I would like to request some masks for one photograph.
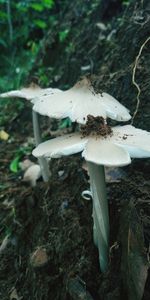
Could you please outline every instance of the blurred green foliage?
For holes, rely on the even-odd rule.
[[[60,42],[64,42],[66,39],[69,33],[69,29],[65,29],[65,30],[59,32],[59,40]]]
[[[49,27],[51,22],[50,13],[51,10],[54,6],[54,0],[39,0],[41,1],[27,0],[14,1],[8,0],[0,0],[0,48],[1,57],[0,62],[0,91],[4,91],[6,90],[20,87],[20,86],[26,77],[26,75],[33,65],[38,51],[40,46],[40,43],[44,35],[44,30]]]
[[[10,165],[10,169],[12,172],[16,173],[18,172],[20,168],[19,163],[21,159],[24,155],[29,155],[31,153],[32,149],[33,148],[29,146],[27,147],[18,147],[20,148],[16,151],[15,156],[11,162]]]
[[[0,0],[0,70],[0,93],[10,90],[20,88],[27,81],[27,77],[31,69],[33,68],[37,54],[42,44],[42,42],[45,32],[56,19],[52,17],[53,13],[53,9],[55,9],[55,5],[54,0],[18,0],[20,1],[12,0]],[[11,113],[14,111],[20,111],[24,106],[23,102],[18,106],[18,102],[7,99],[0,101],[0,125],[6,122],[8,118],[3,113],[4,109]],[[46,78],[43,78],[45,84]],[[44,77],[44,74],[41,75]]]

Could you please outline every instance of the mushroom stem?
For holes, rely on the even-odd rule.
[[[36,113],[33,109],[32,111],[32,115],[33,129],[35,141],[36,147],[41,143],[41,139],[40,130],[39,122],[38,113]],[[44,182],[48,182],[50,175],[50,173],[47,160],[43,157],[39,157],[41,158],[38,158],[38,161],[40,166],[43,179]]]
[[[108,205],[106,192],[105,175],[104,170],[104,166],[95,164],[91,162],[87,162],[88,170],[89,172],[91,189],[93,201],[93,223],[94,221],[93,230],[93,237],[95,245],[98,246],[100,267],[102,272],[106,272],[108,268],[109,246],[109,222]]]

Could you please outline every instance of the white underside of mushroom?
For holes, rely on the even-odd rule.
[[[82,151],[82,156],[84,157],[86,161],[93,162],[96,164],[99,164],[107,166],[123,166],[131,163],[131,161],[129,153],[123,148],[116,145],[110,141],[110,142],[103,139],[100,141],[93,138],[91,138],[87,144],[83,152]]]
[[[70,134],[47,141],[41,144],[33,150],[33,155],[37,157],[59,157],[69,155],[83,151],[82,155],[87,161],[92,162],[96,164],[108,166],[123,166],[127,165],[131,163],[131,158],[146,157],[150,157],[150,133],[141,129],[137,129],[129,124],[125,126],[117,126],[112,128],[113,132],[112,136],[103,137],[99,136],[94,137],[92,136],[88,136],[83,138],[80,133]]]
[[[41,156],[52,158],[58,158],[63,156],[67,156],[73,154],[83,151],[83,150],[85,146],[88,141],[89,140],[84,138],[82,139],[80,135],[81,134],[75,133],[77,134],[67,134],[67,135],[52,139],[41,144],[33,150],[33,155],[36,157],[43,157]]]
[[[21,90],[15,90],[8,92],[0,94],[0,98],[6,98],[8,97],[12,98],[14,97],[19,98],[23,98],[27,100],[31,100],[32,103],[35,103],[38,96],[39,97],[48,95],[50,96],[56,94],[54,93],[62,92],[58,89],[49,88],[43,89],[41,88],[37,85],[32,83],[29,87],[20,89]]]

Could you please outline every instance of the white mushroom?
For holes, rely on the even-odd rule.
[[[19,162],[19,166],[22,171],[25,171],[34,164],[31,160],[27,158],[28,159],[26,159],[21,162]]]
[[[6,98],[10,97],[11,98],[15,97],[19,98],[23,98],[27,100],[31,100],[32,104],[33,103],[36,101],[36,97],[38,97],[50,95],[50,96],[57,92],[60,92],[60,90],[58,89],[49,88],[43,89],[39,86],[37,84],[31,83],[29,87],[23,88],[19,90],[15,90],[0,94],[0,98]]]
[[[34,104],[32,113],[34,134],[35,138],[36,146],[41,142],[40,128],[37,113],[51,117],[57,118],[61,118],[70,117],[71,121],[76,121],[80,123],[86,123],[87,117],[90,113],[93,117],[94,116],[102,115],[105,119],[108,117],[120,121],[128,121],[131,117],[127,109],[122,105],[114,98],[108,94],[104,93],[101,94],[95,93],[94,89],[88,79],[84,77],[84,79],[80,81],[72,88],[67,91],[61,91],[58,89],[46,88],[48,89],[42,89],[38,86],[32,83],[28,88],[24,88],[20,90],[11,91],[6,93],[1,94],[0,97],[19,97],[24,98],[30,100]],[[41,168],[44,181],[48,181],[49,177],[49,171],[47,163],[43,158],[40,158],[39,161]]]
[[[4,98],[8,97],[13,98],[13,97],[22,98],[29,100],[33,103],[35,103],[37,98],[38,97],[42,96],[49,95],[49,97],[57,93],[61,92],[61,90],[57,89],[49,88],[43,89],[41,88],[37,85],[33,83],[29,86],[30,87],[19,89],[21,90],[15,90],[0,94],[0,98]],[[39,125],[38,114],[34,111],[32,109],[32,116],[33,128],[35,140],[36,147],[41,141],[40,127]],[[50,173],[48,165],[46,159],[40,157],[39,162],[41,168],[43,180],[46,182],[49,180]]]
[[[48,96],[50,95],[38,97],[32,109],[40,114],[56,118],[62,118],[69,117],[73,122],[77,122],[83,124],[85,124],[87,120],[87,117],[89,114],[95,117],[97,116],[101,116],[106,119],[108,117],[115,120],[120,121],[128,121],[131,117],[128,110],[113,97],[106,93],[95,93],[94,89],[92,86],[90,81],[86,78],[85,78],[74,85],[74,87],[61,93],[56,93],[50,97]]]
[[[83,151],[82,155],[86,160],[96,164],[108,166],[123,166],[127,165],[131,163],[131,158],[135,158],[150,157],[150,133],[144,130],[138,129],[131,125],[125,125],[123,126],[118,126],[112,127],[112,134],[106,136],[88,135],[90,136],[83,137],[81,133],[66,134],[65,136],[58,137],[42,143],[37,147],[33,151],[33,155],[37,157],[50,157],[57,158],[62,156],[69,155]]]
[[[37,164],[33,164],[28,168],[27,169],[24,174],[23,179],[24,182],[29,182],[32,187],[36,186],[36,182],[41,176],[41,169],[39,165]]]
[[[33,155],[37,157],[50,157],[57,158],[63,156],[70,155],[82,151],[82,156],[86,159],[90,178],[91,189],[93,200],[93,212],[94,226],[93,231],[94,237],[94,241],[99,250],[100,267],[103,272],[107,271],[108,265],[109,237],[109,225],[108,206],[106,196],[105,178],[104,171],[104,166],[124,166],[131,163],[131,158],[135,158],[150,157],[150,133],[141,129],[137,129],[129,124],[125,126],[117,126],[112,128],[112,133],[106,136],[96,135],[95,136],[91,135],[83,137],[82,134],[78,133],[70,134],[63,137],[59,137],[45,142],[41,144],[33,150]]]

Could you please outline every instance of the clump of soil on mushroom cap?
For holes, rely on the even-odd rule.
[[[109,135],[112,135],[113,132],[111,127],[105,123],[105,121],[103,117],[99,116],[95,117],[91,115],[88,115],[86,124],[81,126],[81,132],[83,136],[84,137],[90,135],[100,136],[105,137]]]

